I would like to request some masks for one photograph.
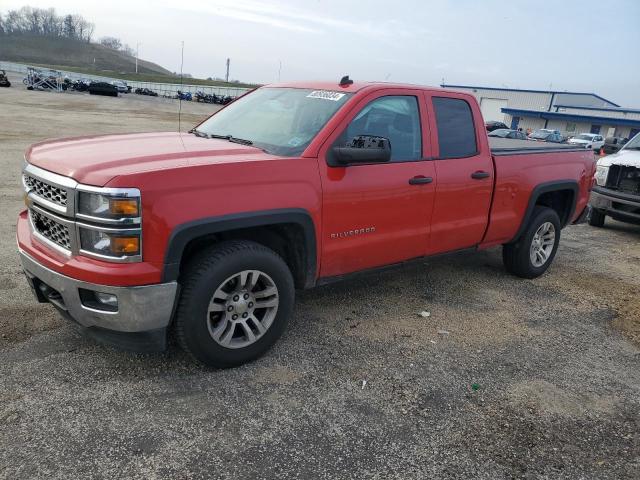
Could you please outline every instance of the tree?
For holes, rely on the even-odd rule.
[[[121,40],[117,38],[108,36],[104,37],[102,37],[99,41],[100,44],[108,48],[115,50],[119,50],[123,47]]]
[[[53,8],[44,9],[25,6],[17,10],[8,10],[4,16],[0,15],[0,35],[7,35],[24,34],[71,38],[90,42],[93,36],[95,25],[80,15],[75,14],[73,15],[69,14],[62,16],[58,16]]]
[[[74,20],[72,15],[65,15],[63,22],[63,36],[70,38],[76,38],[76,28]]]

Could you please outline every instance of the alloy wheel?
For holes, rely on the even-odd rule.
[[[279,303],[278,289],[271,277],[265,273],[257,270],[245,270],[229,277],[217,287],[210,301],[207,312],[207,323],[209,332],[214,341],[226,348],[244,348],[258,341],[267,331],[272,324],[276,316]]]
[[[550,222],[544,222],[537,230],[532,239],[530,250],[530,258],[534,267],[542,267],[548,260],[552,254],[556,238],[556,230],[554,225]]]

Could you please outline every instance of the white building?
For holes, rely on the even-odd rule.
[[[441,87],[472,93],[478,100],[485,120],[502,121],[512,128],[522,128],[523,130],[545,128],[559,130],[564,136],[572,136],[581,133],[596,133],[606,137],[615,136],[630,138],[640,132],[640,109],[629,109],[623,108],[613,102],[593,93],[528,90],[460,85],[443,85]]]

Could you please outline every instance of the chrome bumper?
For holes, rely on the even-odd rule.
[[[640,196],[632,195],[609,190],[602,187],[594,187],[591,193],[589,204],[595,209],[602,211],[613,217],[619,217],[624,220],[640,221],[640,213],[636,213],[640,210]]]
[[[157,350],[162,348],[145,348],[139,349],[130,345],[132,337],[117,334],[141,334],[152,331],[165,333],[170,323],[178,287],[176,282],[144,286],[126,287],[105,286],[79,281],[56,272],[40,264],[24,252],[20,251],[20,259],[28,281],[39,302],[51,302],[65,316],[69,317],[81,326],[93,331],[91,335],[99,339],[99,332],[108,332],[106,343],[134,350]],[[116,295],[118,302],[117,311],[108,311],[84,305],[79,289]],[[140,337],[144,344],[144,334]],[[117,338],[123,338],[120,343]]]

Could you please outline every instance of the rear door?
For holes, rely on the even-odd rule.
[[[475,102],[470,102],[468,97],[461,94],[448,93],[441,96],[433,93],[425,95],[429,107],[430,124],[434,126],[431,130],[431,142],[434,147],[434,161],[437,179],[436,195],[431,220],[431,229],[428,253],[433,254],[472,247],[480,243],[486,231],[493,189],[494,175],[493,163],[486,136],[480,138],[479,131],[484,135],[482,117]]]
[[[323,228],[321,246],[322,254],[320,276],[329,277],[389,264],[426,255],[431,213],[436,185],[434,163],[425,158],[431,155],[430,146],[425,140],[429,138],[428,122],[421,91],[408,89],[385,89],[373,92],[362,99],[347,114],[344,120],[327,139],[319,151],[319,164],[323,193]],[[358,135],[374,135],[388,138],[391,144],[392,158],[390,163],[362,164],[336,167],[328,165],[327,160],[333,146],[341,145]]]

